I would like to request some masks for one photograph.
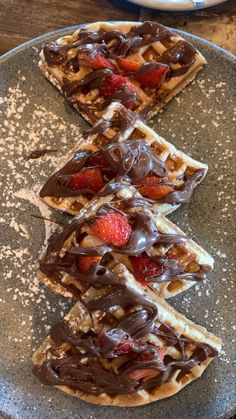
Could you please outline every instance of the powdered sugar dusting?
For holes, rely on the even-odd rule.
[[[31,217],[31,214],[61,221],[63,216],[51,210],[40,201],[37,195],[40,186],[56,167],[60,159],[80,137],[79,127],[83,123],[69,107],[64,105],[63,100],[42,78],[36,81],[38,71],[35,64],[32,75],[28,69],[31,52],[22,74],[16,66],[14,72],[14,83],[9,88],[7,78],[0,87],[4,90],[0,102],[3,122],[0,143],[2,184],[1,188],[2,196],[0,220],[1,235],[4,239],[0,254],[0,261],[3,278],[0,285],[2,289],[0,300],[2,310],[1,325],[2,342],[10,342],[9,353],[5,353],[7,367],[4,371],[4,386],[0,386],[0,397],[2,390],[12,398],[17,397],[23,402],[29,396],[38,408],[39,387],[32,391],[33,381],[29,359],[33,351],[48,332],[50,325],[68,310],[68,302],[64,299],[54,295],[38,282],[35,271],[37,264],[37,258],[41,251],[46,238],[55,230],[57,224]],[[225,399],[224,391],[226,374],[229,384],[232,377],[232,366],[233,346],[235,342],[235,320],[231,313],[235,303],[232,242],[234,242],[232,225],[233,205],[236,201],[233,192],[235,187],[233,176],[233,136],[232,125],[236,118],[236,109],[226,66],[222,60],[220,66],[222,71],[211,80],[209,76],[217,64],[209,59],[209,64],[197,80],[166,107],[155,120],[155,127],[158,133],[195,158],[208,163],[209,172],[206,178],[196,191],[190,205],[182,208],[171,218],[216,258],[215,272],[209,275],[209,281],[201,283],[171,301],[181,312],[220,336],[225,343],[219,362],[214,360],[214,367],[205,374],[207,384],[218,383],[214,388],[212,406],[220,406],[219,412],[210,416],[218,416]],[[49,148],[59,150],[52,154],[48,154],[37,160],[24,160],[33,150]],[[54,408],[58,399],[58,392],[48,399],[47,389],[41,391],[43,403],[47,409],[50,403]],[[68,410],[68,398],[63,405],[63,395],[60,395],[59,417],[78,414]],[[12,375],[17,368],[18,376],[12,379]],[[15,388],[8,386],[8,382],[14,382]],[[32,56],[36,61],[37,52]],[[205,393],[203,377],[202,384]],[[19,362],[15,363],[16,356]]]
[[[36,276],[37,259],[48,239],[58,225],[45,219],[36,219],[31,216],[35,215],[54,220],[61,216],[57,215],[39,199],[39,189],[47,177],[58,165],[59,160],[70,148],[74,141],[79,141],[81,135],[77,125],[66,121],[43,105],[43,100],[41,105],[30,100],[24,87],[25,77],[20,75],[14,87],[9,87],[4,96],[0,98],[1,108],[1,114],[3,121],[2,134],[0,142],[2,187],[1,186],[2,200],[1,204],[2,210],[0,220],[1,236],[5,238],[0,254],[0,258],[3,262],[4,280],[7,292],[14,302],[19,302],[22,306],[27,307],[33,302],[42,306],[42,320],[47,318],[47,310],[49,314],[54,309],[46,300],[45,289],[39,282]],[[26,158],[33,150],[49,148],[59,150],[53,154],[47,154],[36,160],[27,160]],[[10,334],[8,339],[20,342],[22,338],[14,337]],[[7,300],[1,299],[2,305]],[[59,307],[63,300],[59,300]],[[55,131],[58,137],[55,139]]]

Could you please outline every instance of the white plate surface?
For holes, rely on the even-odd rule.
[[[150,8],[162,10],[173,11],[187,11],[200,9],[214,6],[218,4],[222,3],[227,0],[127,0],[138,5]]]

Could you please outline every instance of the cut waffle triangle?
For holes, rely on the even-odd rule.
[[[133,109],[137,113],[141,113],[149,119],[175,96],[190,82],[195,78],[197,73],[206,62],[203,56],[191,44],[169,29],[155,22],[135,23],[124,22],[114,23],[98,22],[83,27],[72,34],[59,39],[55,42],[47,43],[42,51],[39,66],[45,77],[66,97],[88,122],[93,123],[101,117],[106,107],[114,98],[118,97],[125,104]],[[129,81],[112,94],[102,95],[101,86],[103,87],[107,76],[115,73],[127,77]],[[141,77],[127,68],[127,60],[133,62],[138,66],[142,66]],[[147,63],[148,67],[148,83],[143,81],[143,71],[147,73]],[[94,77],[98,80],[97,73],[91,77],[90,72],[99,72],[99,81],[94,82]],[[159,74],[163,70],[167,74],[164,80]],[[120,64],[120,58],[126,59],[126,66]],[[152,86],[154,77],[159,79],[156,84]],[[154,64],[155,76],[149,69],[153,69]],[[164,70],[168,67],[168,73]],[[81,89],[81,79],[83,85]]]
[[[110,148],[109,154],[109,158],[114,155],[115,145],[116,143],[118,148],[120,144],[126,143],[128,148],[126,156],[130,155],[132,159],[130,159],[132,170],[135,164],[139,171],[143,171],[142,163],[144,152],[141,152],[142,144],[147,144],[150,156],[146,161],[146,166],[149,167],[152,156],[159,158],[168,172],[165,179],[169,184],[173,185],[175,197],[171,198],[173,190],[164,197],[154,197],[152,204],[153,211],[167,214],[173,211],[179,206],[181,202],[189,201],[192,193],[196,185],[200,183],[207,173],[208,166],[194,159],[177,149],[173,145],[162,138],[144,123],[139,117],[119,103],[114,101],[109,107],[100,121],[90,130],[86,134],[59,164],[59,169],[47,180],[40,193],[41,196],[46,203],[56,209],[76,215],[82,207],[91,200],[96,192],[91,195],[80,192],[70,189],[70,186],[65,187],[65,181],[67,184],[78,171],[84,170],[84,166],[79,163],[83,161],[85,153],[93,153],[100,150],[104,155],[104,149],[114,144],[113,149]],[[88,172],[98,173],[98,188],[105,184],[101,180],[101,174],[106,179],[107,168],[102,169],[97,166],[93,167]],[[142,187],[138,181],[136,187],[138,191],[142,192]],[[89,157],[83,164],[89,166]],[[123,163],[125,156],[121,160],[121,166],[125,167]],[[91,183],[94,188],[96,177]],[[117,172],[114,171],[112,177],[117,176]],[[126,184],[121,183],[121,187],[124,189]],[[137,159],[137,152],[140,152],[138,161]],[[135,184],[135,179],[132,183],[132,178],[130,178],[131,183]],[[96,193],[103,193],[101,189]],[[115,152],[122,153],[120,149]],[[148,151],[144,151],[148,157]],[[150,168],[150,172],[148,176],[152,176]],[[183,192],[179,193],[182,187]],[[154,179],[150,177],[147,179]]]
[[[205,279],[209,271],[213,269],[214,260],[207,252],[194,242],[186,237],[184,233],[174,224],[162,215],[153,213],[148,206],[144,206],[145,201],[141,200],[135,189],[131,187],[114,194],[95,200],[83,208],[67,227],[50,241],[46,252],[40,259],[39,279],[47,284],[55,291],[67,296],[79,295],[85,291],[86,277],[81,283],[79,271],[74,275],[75,266],[77,259],[71,259],[71,248],[83,247],[80,237],[87,236],[93,239],[96,235],[91,228],[89,220],[103,218],[102,211],[106,214],[112,212],[124,214],[132,225],[132,232],[128,244],[129,248],[126,252],[125,247],[106,247],[101,255],[106,267],[119,261],[126,265],[129,270],[133,272],[138,281],[147,287],[152,288],[155,293],[164,298],[169,298],[189,288],[197,282]],[[153,271],[140,280],[140,271],[136,270],[134,256],[138,257],[144,253],[160,267],[160,272]],[[132,234],[139,234],[141,238],[134,242]],[[75,258],[88,254],[78,250]],[[92,256],[98,255],[97,251],[88,253]],[[95,245],[104,244],[104,240]],[[93,243],[87,246],[94,247]],[[150,262],[148,258],[148,267]]]
[[[191,382],[200,377],[208,365],[221,349],[221,340],[201,326],[197,325],[175,310],[150,290],[145,290],[145,294],[125,266],[119,264],[112,270],[120,279],[130,295],[135,295],[136,303],[131,307],[110,300],[109,308],[99,308],[95,301],[104,301],[110,294],[110,287],[97,290],[90,288],[82,297],[81,302],[77,302],[65,319],[52,329],[51,336],[46,339],[33,356],[34,373],[44,384],[53,385],[65,392],[93,404],[121,406],[135,406],[147,404],[174,395]],[[124,320],[148,311],[148,303],[157,314],[152,317],[154,322],[147,335],[137,341],[131,340],[132,344],[137,346],[136,352],[130,352],[127,348],[128,337],[125,346],[114,344],[108,355],[102,355],[104,335],[109,336],[109,330],[115,331],[121,328]],[[124,378],[127,385],[127,374],[129,387],[128,394],[119,384]],[[99,356],[90,350],[96,347],[100,352]],[[160,380],[155,385],[155,374],[159,374]],[[154,366],[152,361],[156,355],[158,359]],[[95,365],[99,365],[99,373],[96,374]],[[92,369],[93,374],[88,375],[87,368]],[[85,343],[81,344],[80,335]],[[166,376],[165,368],[170,372]],[[147,382],[154,379],[149,386]],[[82,380],[85,373],[86,381]],[[130,386],[134,379],[135,385]],[[136,336],[133,329],[132,336]]]

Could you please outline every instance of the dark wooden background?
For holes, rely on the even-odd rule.
[[[196,34],[214,42],[232,52],[236,52],[236,0],[230,0],[218,6],[200,11],[196,11],[188,13],[164,12],[155,11],[134,5],[125,0],[0,0],[0,55],[4,53],[18,45],[42,34],[57,29],[82,23],[103,20],[143,20],[147,19],[159,21],[161,23],[185,30]]]

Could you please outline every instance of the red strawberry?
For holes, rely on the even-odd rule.
[[[124,86],[128,86],[126,87],[132,92],[136,92],[136,88],[128,78],[120,75],[114,74],[112,74],[106,78],[103,85],[100,89],[100,93],[105,99],[109,97],[117,91],[121,90]],[[128,102],[124,104],[126,107],[130,107],[131,104],[132,103]]]
[[[157,66],[153,68],[148,69],[148,67],[147,66],[147,70],[142,72],[143,71],[138,72],[136,76],[135,77],[142,87],[147,87],[155,89],[158,89],[164,81],[166,75],[169,68],[169,66],[165,64],[160,63],[159,66]],[[141,67],[144,69],[145,64]],[[148,64],[150,63],[145,63]]]
[[[115,67],[112,62],[102,55],[97,54],[92,58],[90,58],[89,52],[84,51],[80,51],[82,52],[79,52],[78,59],[79,63],[85,66],[91,67],[91,68],[96,70],[98,69],[109,68],[114,70],[116,68]]]
[[[118,64],[121,69],[126,72],[133,72],[139,69],[140,65],[140,64],[132,60],[124,58],[119,58],[117,61]]]
[[[114,354],[119,355],[123,355],[132,353],[133,350],[137,349],[141,346],[143,346],[143,343],[141,342],[132,340],[124,339],[118,346],[114,351]]]
[[[89,157],[89,158],[87,162],[87,166],[98,166],[107,167],[108,165],[105,159],[100,151],[99,151],[92,153]]]
[[[153,359],[154,355],[152,352],[148,352],[144,353],[140,355],[139,355],[137,359],[141,361],[149,361]]]
[[[151,259],[145,252],[140,255],[136,256],[130,256],[130,260],[134,271],[134,275],[137,280],[143,285],[147,285],[147,278],[155,275],[159,275],[162,273],[162,269],[161,265],[156,262],[152,259]]]
[[[114,70],[115,70],[115,67],[112,62],[103,56],[101,55],[96,55],[91,61],[90,59],[89,65],[94,69],[99,69],[108,68]]]
[[[84,274],[88,271],[92,263],[98,263],[100,261],[101,257],[99,256],[80,256],[78,262],[79,271]]]
[[[76,173],[71,179],[69,186],[72,190],[82,189],[88,189],[92,190],[96,192],[100,190],[104,185],[103,179],[102,176],[100,169],[96,168],[92,169],[87,169],[83,171]]]
[[[126,217],[118,212],[114,211],[115,212],[108,212],[105,214],[98,217],[95,221],[91,227],[91,231],[108,243],[114,246],[119,247],[125,246],[128,242],[132,231],[131,227]]]
[[[138,185],[138,189],[141,194],[146,197],[157,199],[160,199],[164,197],[169,194],[169,193],[172,189],[172,187],[168,185],[159,185],[160,180],[158,177],[152,176],[148,176],[150,177],[143,178],[143,179],[136,182],[136,185]]]
[[[141,361],[149,361],[153,359],[154,355],[154,353],[150,351],[151,352],[145,352],[139,355],[137,359]],[[164,355],[163,351],[162,349],[158,347],[154,347],[156,352],[158,353],[159,360],[160,359],[163,363]]]

